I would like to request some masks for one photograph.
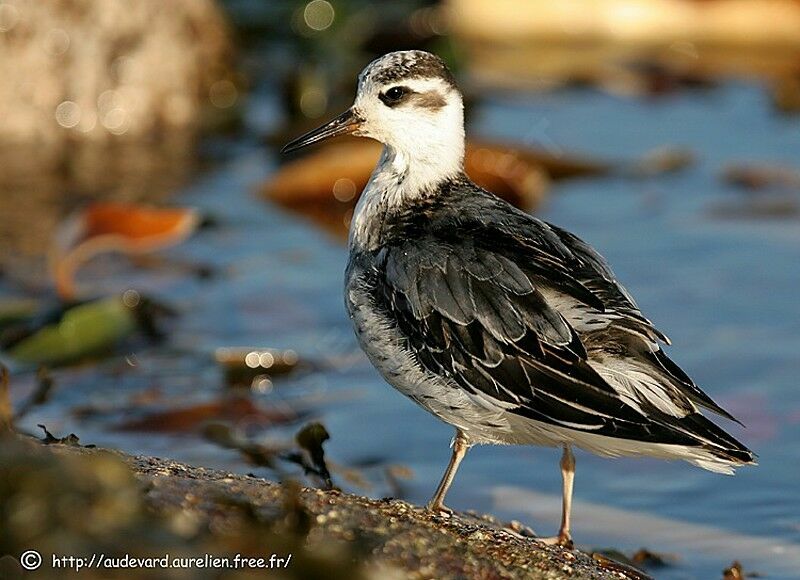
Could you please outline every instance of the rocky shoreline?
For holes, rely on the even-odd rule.
[[[3,446],[0,471],[9,470],[0,480],[2,520],[10,523],[0,547],[0,572],[13,570],[14,551],[34,545],[43,553],[72,550],[85,553],[103,549],[157,556],[163,552],[186,555],[235,553],[282,557],[292,554],[289,566],[269,573],[280,578],[435,578],[439,579],[480,578],[580,579],[647,578],[642,573],[602,557],[540,543],[520,526],[504,524],[491,517],[465,514],[435,515],[399,499],[376,500],[350,494],[275,483],[256,476],[227,473],[168,460],[61,444],[42,445],[32,441],[14,441]],[[47,525],[34,529],[14,516],[19,503],[37,505],[41,514],[56,506],[72,505],[77,513],[48,515]],[[83,570],[85,577],[102,577],[102,571]],[[62,544],[64,534],[70,534],[70,542]],[[24,544],[36,536],[40,543]],[[153,570],[163,578],[166,570]],[[147,541],[136,540],[146,533]]]

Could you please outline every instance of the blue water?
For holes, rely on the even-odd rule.
[[[585,238],[607,256],[644,311],[675,343],[668,351],[702,387],[749,428],[725,422],[723,426],[758,452],[760,465],[728,478],[683,464],[631,459],[607,460],[577,452],[575,539],[581,546],[676,552],[679,564],[656,574],[661,578],[716,578],[734,557],[772,578],[793,577],[782,561],[800,562],[800,344],[800,222],[796,217],[783,220],[725,220],[712,217],[714,204],[738,202],[741,196],[717,177],[724,164],[738,160],[766,160],[800,167],[800,121],[774,115],[759,87],[731,84],[709,92],[684,94],[653,102],[619,98],[589,91],[487,98],[475,107],[469,134],[526,142],[565,154],[575,152],[609,159],[631,159],[666,143],[690,147],[700,161],[681,174],[644,180],[614,178],[558,183],[539,214]],[[176,305],[182,312],[167,346],[139,351],[135,368],[113,359],[99,366],[58,371],[56,397],[24,420],[27,428],[43,421],[54,431],[76,431],[84,441],[246,472],[253,470],[234,455],[191,436],[118,433],[104,417],[76,420],[68,411],[77,404],[122,405],[136,391],[157,386],[172,406],[216,397],[222,382],[211,358],[215,347],[236,345],[292,348],[322,369],[275,380],[275,391],[261,397],[266,405],[309,402],[332,436],[327,448],[332,462],[345,466],[378,460],[410,466],[415,476],[404,484],[408,500],[423,504],[432,492],[448,459],[451,430],[387,387],[357,349],[342,304],[341,290],[346,248],[307,221],[257,198],[256,186],[276,169],[277,155],[244,140],[236,143],[234,159],[181,192],[175,202],[198,206],[218,218],[219,228],[201,233],[168,255],[215,264],[225,274],[201,283],[178,272],[138,271],[123,261],[89,264],[83,274],[97,292],[133,285]],[[528,448],[481,448],[470,451],[448,499],[452,508],[491,511],[506,519],[517,518],[546,535],[555,533],[560,487],[557,450]],[[269,93],[252,98],[247,118],[260,127],[276,112]],[[702,539],[719,536],[723,549],[701,550]],[[390,493],[374,472],[372,496]],[[266,439],[290,436],[292,427],[259,434]],[[610,517],[603,507],[623,510]],[[664,529],[676,532],[668,541]],[[783,552],[774,558],[771,546]]]

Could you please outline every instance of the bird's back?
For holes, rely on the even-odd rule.
[[[511,429],[525,443],[521,428],[529,423],[547,431],[544,443],[560,444],[559,437],[570,435],[575,443],[604,454],[645,454],[671,456],[673,448],[681,451],[675,455],[709,469],[728,472],[732,465],[752,462],[753,456],[745,447],[699,413],[698,405],[732,418],[695,385],[665,354],[658,343],[668,341],[642,314],[632,297],[618,282],[602,257],[576,236],[521,211],[474,185],[463,174],[410,203],[373,212],[374,244],[369,248],[353,248],[348,273],[348,294],[356,287],[383,329],[395,333],[404,364],[419,370],[418,382],[434,379],[438,386],[425,396],[444,397],[445,390],[456,389],[477,407],[490,407],[507,420],[493,430]],[[409,373],[404,366],[394,373]]]

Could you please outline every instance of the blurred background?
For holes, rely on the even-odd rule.
[[[386,386],[358,349],[341,302],[346,234],[353,206],[380,152],[376,143],[345,139],[285,159],[278,154],[281,144],[341,112],[352,101],[358,72],[372,59],[388,51],[421,47],[443,56],[459,80],[467,101],[468,174],[511,202],[577,233],[607,256],[644,311],[675,343],[669,352],[701,386],[748,427],[723,426],[758,452],[760,465],[727,479],[686,465],[646,460],[607,460],[579,453],[575,517],[577,543],[631,552],[643,546],[668,556],[659,578],[714,578],[733,558],[772,578],[787,577],[800,566],[800,305],[800,6],[797,0],[470,0],[374,2],[363,0],[137,0],[0,0],[0,358],[10,370],[9,389],[18,429],[38,434],[37,423],[58,435],[73,432],[84,442],[274,478],[304,473],[288,460],[302,425],[319,421],[330,436],[325,448],[334,483],[348,491],[421,503],[431,495],[449,456],[450,429]],[[532,448],[473,449],[450,494],[451,508],[492,512],[550,535],[558,524],[560,488],[557,451]],[[274,460],[253,463],[253,445]]]

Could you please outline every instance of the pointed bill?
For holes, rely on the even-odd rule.
[[[361,126],[362,120],[352,107],[340,115],[326,124],[303,135],[287,144],[282,148],[281,153],[288,153],[318,142],[337,136],[354,133]]]

